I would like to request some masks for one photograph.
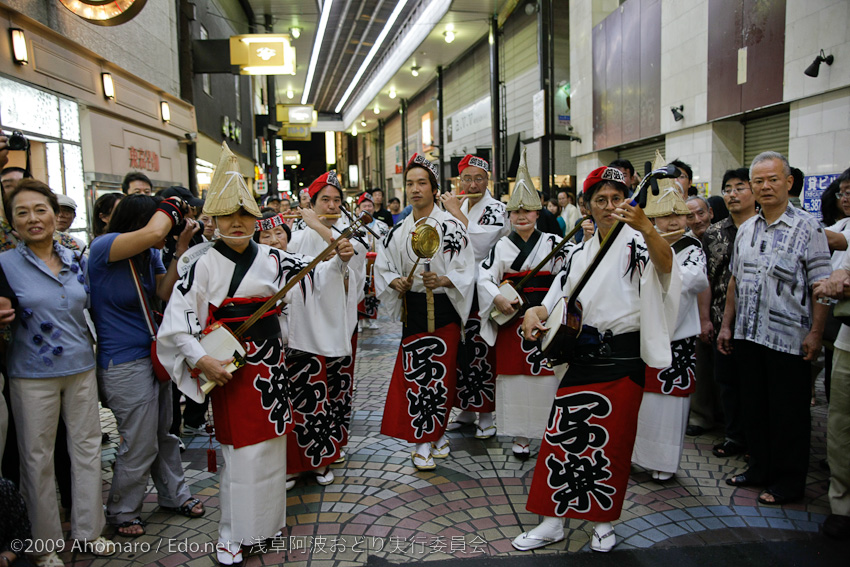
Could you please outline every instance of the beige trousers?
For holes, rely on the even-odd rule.
[[[827,428],[827,453],[830,470],[830,482],[828,494],[832,513],[837,515],[850,516],[850,352],[835,348],[830,390],[830,398]]]
[[[72,492],[73,503],[71,521],[71,539],[94,539],[101,535],[105,523],[102,496],[101,453],[101,432],[99,420],[97,385],[94,369],[65,377],[29,379],[12,377],[10,383],[20,455],[21,492],[28,508],[34,539],[63,539],[59,514],[54,469],[54,446],[60,412],[67,426],[68,449],[71,460]]]

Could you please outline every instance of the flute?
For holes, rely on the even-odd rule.
[[[460,199],[471,198],[477,198],[483,196],[483,193],[475,193],[473,194],[462,194],[456,195],[456,198]]]
[[[683,235],[685,233],[685,229],[680,229],[678,230],[664,233],[660,233],[660,237],[664,238]]]
[[[300,219],[302,218],[301,214],[291,214],[289,215],[281,215],[281,218],[286,219]],[[317,215],[318,218],[323,218],[336,219],[342,216],[339,214],[331,214],[329,215]]]

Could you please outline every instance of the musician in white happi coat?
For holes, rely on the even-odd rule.
[[[494,416],[495,404],[495,355],[481,336],[482,321],[488,318],[488,312],[479,313],[479,300],[475,294],[469,316],[464,326],[464,342],[459,348],[457,388],[453,405],[461,411],[448,426],[449,431],[456,430],[468,425],[474,425],[478,412],[478,421],[475,437],[481,439],[488,439],[497,433]],[[487,161],[475,155],[466,155],[458,165],[461,182],[461,197],[467,196],[462,203],[458,197],[450,192],[444,193],[441,198],[444,209],[465,226],[475,257],[475,280],[477,281],[479,263],[484,260],[498,240],[510,232],[510,226],[504,204],[492,197],[488,188],[490,166]]]
[[[473,294],[474,259],[467,232],[463,225],[435,204],[439,189],[437,168],[421,155],[415,154],[405,169],[405,188],[413,213],[391,229],[378,253],[375,270],[377,296],[392,318],[399,318],[406,306],[403,320],[402,339],[389,388],[381,428],[383,434],[414,443],[413,464],[419,470],[435,469],[434,458],[446,458],[450,448],[445,432],[456,389],[457,353],[462,327],[468,316]],[[413,230],[423,223],[435,228],[439,235],[439,246],[430,261],[430,270],[426,271],[427,260],[416,263],[417,257],[412,248]],[[429,331],[429,313],[433,314],[433,331]],[[408,278],[415,265],[414,277]]]
[[[706,258],[699,240],[691,232],[683,233],[687,226],[686,217],[692,213],[670,180],[659,180],[660,195],[649,194],[645,215],[654,220],[657,229],[672,247],[682,280],[681,295],[676,325],[671,335],[671,365],[662,369],[647,366],[643,398],[639,412],[636,438],[631,461],[652,472],[652,478],[661,481],[672,478],[679,466],[688,419],[690,396],[695,390],[696,354],[696,342],[701,330],[697,295],[709,286],[706,270]],[[663,157],[657,155],[655,169],[664,165]]]
[[[562,377],[541,445],[526,508],[545,517],[541,524],[515,538],[511,544],[519,550],[532,550],[564,539],[563,517],[593,521],[591,549],[604,552],[612,549],[616,540],[611,522],[620,517],[628,483],[638,412],[642,397],[646,365],[663,368],[670,365],[669,330],[673,328],[679,301],[680,277],[670,248],[640,209],[627,200],[628,190],[621,172],[613,168],[599,167],[584,181],[584,196],[598,229],[592,238],[577,246],[540,306],[527,310],[521,327],[527,339],[547,330],[541,321],[553,318],[549,313],[568,296],[569,327],[581,333],[576,337],[567,369],[561,364],[555,374]],[[610,247],[588,278],[585,274],[594,261],[606,236],[611,236]],[[565,336],[555,334],[561,346],[572,343]],[[572,304],[575,299],[580,303],[583,317]]]
[[[344,309],[312,314],[299,303],[293,303],[289,309],[289,347],[294,351],[287,364],[293,398],[304,400],[295,407],[295,426],[291,437],[297,442],[289,444],[287,451],[289,465],[287,483],[291,488],[298,473],[313,471],[317,482],[322,485],[331,484],[335,478],[329,464],[345,461],[343,446],[347,446],[352,411],[353,377],[357,338],[357,305],[363,298],[368,246],[364,234],[352,234],[351,241],[355,252],[347,267],[344,284],[322,293],[335,293],[344,299]],[[336,173],[332,170],[317,178],[308,188],[312,210],[318,215],[325,229],[320,231],[308,226],[303,230],[293,232],[287,251],[316,257],[334,238],[348,228],[350,221],[341,214],[344,195]]]
[[[216,558],[223,565],[242,563],[241,544],[273,537],[286,525],[286,435],[293,428],[293,405],[284,373],[284,354],[279,310],[274,308],[253,324],[240,339],[246,344],[245,365],[231,373],[226,369],[233,359],[232,351],[207,353],[198,340],[203,330],[216,321],[232,329],[244,321],[308,264],[308,259],[252,242],[256,218],[262,216],[238,169],[236,158],[223,143],[221,159],[213,177],[203,211],[214,219],[220,239],[194,263],[175,287],[157,337],[157,355],[181,391],[190,399],[203,402],[199,373],[217,385],[211,393],[216,432],[225,462],[220,481],[221,514]],[[320,264],[284,297],[284,302],[299,301],[315,320],[323,310],[341,311],[343,297],[333,291],[342,286],[346,262],[354,254],[350,242],[340,241],[336,258]]]
[[[365,239],[369,246],[369,252],[367,252],[366,275],[364,286],[365,297],[358,305],[358,315],[362,329],[375,329],[380,328],[376,321],[380,302],[376,297],[374,279],[374,263],[377,256],[377,251],[383,240],[389,232],[390,228],[385,222],[373,217],[372,221],[366,226],[372,231],[365,235]],[[372,195],[368,192],[364,192],[357,198],[357,213],[365,212],[372,215],[375,210]]]
[[[563,267],[567,253],[575,244],[567,243],[533,275],[529,272],[544,261],[562,240],[559,236],[540,232],[536,227],[541,201],[527,172],[524,149],[514,188],[506,208],[510,216],[513,231],[499,240],[479,267],[477,290],[482,323],[481,337],[499,353],[496,359],[496,404],[501,434],[515,437],[512,452],[517,459],[526,460],[530,454],[530,440],[542,438],[546,425],[546,420],[558,387],[559,380],[548,366],[538,342],[525,340],[522,336],[520,326],[522,316],[528,308],[540,305],[555,276]],[[501,294],[499,286],[504,281],[510,282],[512,291],[523,279],[522,289],[517,290],[524,300],[510,299]],[[514,319],[499,326],[489,314],[495,309],[506,315],[514,315]]]

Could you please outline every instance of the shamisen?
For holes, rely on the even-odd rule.
[[[268,311],[244,332],[245,365],[232,372],[226,370],[232,359],[232,352],[207,353],[198,340],[204,330],[218,323],[234,330],[309,263],[307,258],[253,242],[252,237],[260,211],[238,168],[236,158],[223,143],[219,164],[214,174],[203,211],[212,217],[220,239],[195,262],[175,287],[158,334],[158,356],[182,392],[198,402],[204,398],[191,367],[219,386],[211,391],[217,438],[225,461],[220,483],[221,515],[216,559],[228,566],[242,561],[240,541],[271,538],[286,524],[285,489],[286,435],[293,427],[293,409],[285,386],[283,341],[279,310]],[[309,278],[305,278],[282,299],[287,303],[298,302],[309,312],[342,309],[343,298],[322,291],[342,285],[343,274],[354,251],[348,241],[341,240],[334,259],[317,265]]]

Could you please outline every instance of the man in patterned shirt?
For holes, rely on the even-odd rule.
[[[713,329],[721,329],[726,301],[726,294],[731,274],[730,261],[737,232],[743,222],[755,215],[755,199],[749,181],[749,173],[746,167],[725,171],[721,193],[731,216],[708,227],[703,238],[704,250],[707,257],[707,269],[710,286],[710,319]],[[720,403],[723,409],[726,436],[724,442],[715,446],[712,452],[719,457],[729,457],[742,453],[747,447],[743,419],[740,377],[732,357],[715,350],[713,354],[714,366],[714,380],[720,389]]]
[[[826,305],[812,302],[812,284],[829,277],[831,271],[827,240],[819,221],[812,215],[789,205],[789,192],[793,179],[787,159],[777,152],[763,152],[754,159],[750,168],[751,187],[762,209],[739,228],[731,261],[731,275],[721,330],[718,337],[718,349],[725,355],[732,354],[734,325],[734,349],[740,377],[748,447],[751,455],[747,472],[726,479],[730,486],[766,486],[758,499],[761,504],[780,505],[803,497],[807,473],[810,441],[810,363],[821,349],[823,327],[828,310]]]

